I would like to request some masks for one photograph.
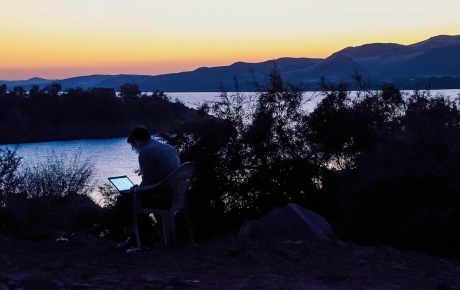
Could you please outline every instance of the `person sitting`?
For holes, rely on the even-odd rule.
[[[175,148],[168,144],[160,142],[152,138],[146,127],[142,126],[138,126],[131,131],[128,137],[127,142],[138,155],[139,168],[142,179],[140,185],[134,185],[128,193],[121,194],[117,199],[116,206],[122,215],[126,228],[130,229],[132,225],[134,191],[136,187],[152,185],[162,180],[181,165],[178,151]],[[172,193],[167,190],[153,192],[143,199],[143,203],[156,205],[154,206],[158,208],[170,208],[172,200]],[[140,216],[139,220],[142,244],[151,245],[154,243],[153,230],[151,230],[152,224],[152,220],[147,216]],[[128,230],[131,235],[122,246],[131,246],[134,239],[130,230]]]

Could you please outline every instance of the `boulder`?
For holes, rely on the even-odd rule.
[[[290,203],[283,207],[276,207],[269,212],[258,221],[245,221],[240,229],[238,237],[248,239],[269,239],[278,240],[301,241],[320,241],[322,242],[329,241],[332,234],[331,226],[323,217],[312,211],[304,208],[296,204]]]

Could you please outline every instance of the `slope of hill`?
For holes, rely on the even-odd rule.
[[[409,80],[424,78],[434,78],[451,77],[457,79],[456,85],[460,87],[460,82],[458,82],[460,75],[460,36],[438,36],[418,43],[406,46],[395,44],[368,44],[357,47],[349,47],[337,52],[324,61],[327,62],[333,62],[336,66],[337,71],[341,68],[350,72],[352,68],[367,78],[371,79],[374,83],[391,82],[397,79],[405,78]],[[334,56],[345,56],[350,58],[352,63],[344,65],[336,62],[331,58]],[[330,73],[329,75],[332,80],[338,80],[344,73]]]
[[[10,88],[21,86],[27,90],[33,85],[44,86],[53,82],[60,83],[64,89],[74,87],[81,87],[85,89],[92,87],[106,87],[118,90],[123,83],[136,83],[142,91],[191,92],[219,91],[222,85],[226,91],[252,91],[256,89],[255,83],[263,83],[267,80],[270,70],[276,65],[285,81],[297,85],[301,85],[308,90],[316,90],[321,77],[332,83],[342,82],[353,83],[352,75],[358,73],[368,80],[372,88],[377,88],[384,82],[391,82],[403,89],[424,89],[428,86],[434,89],[460,89],[460,35],[452,36],[440,35],[411,45],[403,45],[392,43],[378,43],[366,44],[356,47],[348,47],[334,53],[325,59],[311,58],[281,58],[258,63],[237,62],[229,66],[209,67],[202,67],[192,71],[167,74],[153,76],[147,75],[98,75],[84,76],[58,80],[47,80],[36,78],[20,81],[0,81]],[[238,88],[234,83],[238,80]]]

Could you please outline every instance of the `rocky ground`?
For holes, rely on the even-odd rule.
[[[328,244],[316,245],[303,242],[299,243],[292,243],[269,241],[241,241],[231,237],[194,244],[178,244],[175,250],[154,249],[128,254],[114,248],[113,244],[103,239],[71,236],[67,241],[38,242],[14,240],[0,236],[0,290],[9,289],[419,289],[460,289],[460,261],[456,260],[430,256],[416,252],[400,251],[390,247],[362,247],[340,241],[334,241]]]

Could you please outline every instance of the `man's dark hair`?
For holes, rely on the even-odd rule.
[[[130,132],[130,133],[127,140],[128,143],[131,143],[135,141],[147,141],[151,139],[151,136],[148,130],[143,126],[139,126],[135,128]]]

